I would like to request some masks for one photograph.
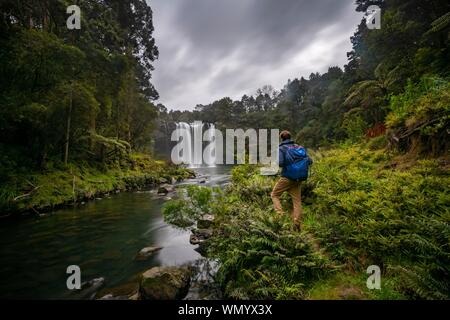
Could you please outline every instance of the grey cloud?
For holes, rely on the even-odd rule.
[[[319,0],[153,0],[149,2],[154,12],[155,36],[160,52],[160,59],[156,62],[153,82],[160,94],[160,102],[173,109],[192,109],[197,103],[207,103],[224,96],[237,98],[244,93],[251,93],[264,84],[270,84],[277,88],[289,78],[305,76],[314,71],[325,71],[328,65],[342,65],[345,61],[345,52],[351,48],[349,38],[361,18],[350,1]],[[311,64],[305,64],[297,58],[307,53],[305,57]],[[321,51],[309,52],[316,47],[326,50],[327,54]]]

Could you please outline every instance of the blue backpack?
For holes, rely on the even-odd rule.
[[[285,157],[285,161],[288,163],[286,167],[284,167],[284,176],[291,180],[298,181],[306,181],[308,177],[309,166],[312,164],[312,161],[307,154],[306,148],[302,146],[294,145],[288,145],[283,147]]]

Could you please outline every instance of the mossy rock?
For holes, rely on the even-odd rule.
[[[143,273],[142,276],[139,289],[141,298],[145,300],[174,300],[183,299],[187,294],[189,289],[191,274],[191,269],[187,267],[154,267]]]
[[[202,229],[206,229],[211,228],[214,222],[214,217],[213,215],[205,214],[207,215],[203,215],[197,222],[197,228]]]

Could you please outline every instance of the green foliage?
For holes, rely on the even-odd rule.
[[[450,118],[450,82],[440,78],[432,77],[424,77],[418,85],[414,84],[410,82],[407,86],[404,93],[391,97],[390,108],[391,111],[387,118],[387,125],[392,128],[420,129],[421,134],[428,135],[434,135],[447,126]]]
[[[350,141],[355,142],[359,141],[363,137],[365,129],[367,128],[367,124],[361,115],[362,111],[360,108],[355,108],[346,113],[343,120],[342,125],[343,130],[345,131],[347,136]]]
[[[307,299],[314,300],[339,300],[343,299],[350,300],[368,299],[373,300],[403,300],[407,298],[398,291],[398,279],[387,274],[382,275],[381,290],[368,290],[366,283],[368,274],[364,272],[356,273],[340,272],[330,275],[332,276],[317,281],[307,294]]]
[[[450,229],[449,192],[450,178],[446,169],[441,167],[436,160],[419,160],[407,170],[392,169],[403,158],[395,158],[383,149],[362,147],[358,145],[344,145],[334,149],[309,152],[315,161],[310,179],[302,185],[302,192],[304,212],[302,232],[293,231],[290,217],[276,218],[269,195],[276,179],[259,175],[257,166],[241,165],[232,168],[232,183],[223,192],[215,191],[205,197],[204,188],[192,187],[186,197],[168,204],[169,211],[180,211],[189,218],[189,226],[194,223],[195,218],[206,212],[215,215],[214,236],[208,240],[207,256],[220,262],[217,278],[226,297],[240,299],[400,299],[409,298],[432,299],[446,299],[450,296],[448,282],[450,259]],[[373,264],[380,266],[382,270],[382,291],[369,291],[364,283],[367,279],[366,268]],[[287,206],[288,199],[284,197],[282,205]]]
[[[153,30],[151,10],[143,0],[101,2],[85,0],[78,3],[83,9],[81,30],[69,31],[66,27],[66,13],[67,1],[49,1],[42,3],[34,0],[27,5],[8,0],[1,3],[0,34],[0,144],[8,159],[14,158],[29,169],[46,169],[47,163],[67,158],[75,163],[85,161],[113,162],[127,157],[131,147],[134,151],[151,152],[151,132],[157,109],[150,101],[158,96],[150,82],[152,63],[158,54],[152,35]]]
[[[445,153],[448,148],[448,131],[450,120],[450,81],[436,77],[423,77],[417,85],[409,82],[404,93],[391,97],[390,104],[390,108],[391,112],[388,114],[386,122],[395,143],[400,147],[407,150],[413,150],[417,153],[430,153],[433,155],[439,155]]]
[[[286,221],[277,221],[272,213],[251,205],[246,205],[242,202],[233,203],[238,209],[233,212],[228,212],[219,225],[218,236],[213,237],[209,250],[209,255],[221,262],[217,279],[223,288],[225,295],[231,298],[246,299],[300,299],[304,297],[305,289],[321,276],[332,271],[333,267],[325,256],[314,250],[311,241],[306,235],[292,231],[291,224]]]
[[[7,177],[0,186],[0,210],[3,215],[13,213],[28,211],[38,212],[50,210],[55,207],[62,205],[69,205],[89,200],[106,193],[118,190],[128,190],[141,189],[159,183],[161,178],[168,179],[172,178],[179,179],[187,178],[193,174],[189,170],[179,167],[168,165],[163,162],[153,160],[147,155],[131,154],[132,162],[125,162],[106,165],[82,163],[78,164],[70,164],[66,167],[57,164],[49,164],[50,172],[31,172],[27,170],[22,173]]]
[[[189,185],[178,191],[178,199],[166,202],[163,207],[162,211],[165,221],[179,227],[184,228],[194,225],[195,221],[201,217],[202,215],[210,213],[213,199],[213,190],[209,188],[193,185]],[[215,191],[219,192],[221,191],[217,190]]]
[[[450,178],[447,172],[439,168],[436,161],[422,161],[406,173],[382,167],[378,162],[386,157],[383,151],[370,152],[364,149],[354,147],[350,149],[328,151],[321,160],[315,163],[315,174],[313,178],[315,199],[308,209],[308,214],[313,214],[317,222],[311,230],[335,260],[358,267],[370,264],[377,264],[397,271],[396,275],[400,279],[403,292],[413,297],[447,299],[449,295],[448,279],[450,262],[450,230],[449,226],[450,218],[448,193]]]

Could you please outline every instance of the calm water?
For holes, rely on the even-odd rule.
[[[143,271],[153,266],[164,265],[177,265],[193,262],[201,257],[189,242],[190,232],[177,229],[164,223],[161,213],[161,207],[165,200],[156,198],[153,191],[152,192],[123,193],[91,202],[79,207],[59,210],[45,217],[31,217],[0,223],[0,298],[15,299],[19,298],[40,299],[67,299],[76,298],[66,287],[66,268],[70,265],[78,265],[81,269],[82,282],[99,277],[105,277],[105,287],[114,287],[126,283]],[[200,178],[186,181],[182,183],[200,184],[199,181],[206,179],[204,185],[212,186],[225,184],[229,179],[227,166],[217,168],[200,168],[195,170],[200,174]],[[134,261],[135,254],[144,247],[153,245],[164,247],[148,260],[142,262]]]

